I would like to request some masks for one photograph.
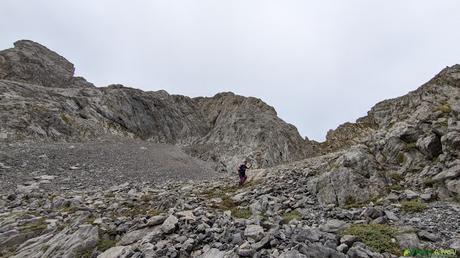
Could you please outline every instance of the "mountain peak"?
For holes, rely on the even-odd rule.
[[[75,69],[73,64],[66,59],[55,52],[40,44],[30,40],[19,40],[14,43],[14,48],[7,49],[0,52],[0,79],[24,82],[49,87],[70,87],[73,77]]]

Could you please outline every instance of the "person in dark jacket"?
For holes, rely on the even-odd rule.
[[[250,164],[249,166],[247,161],[245,161],[238,167],[239,179],[240,177],[239,185],[242,187],[247,179],[246,172],[246,170],[251,168],[251,166]]]

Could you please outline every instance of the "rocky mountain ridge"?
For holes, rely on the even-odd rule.
[[[311,154],[309,143],[304,141],[295,127],[286,123],[277,117],[276,111],[259,99],[242,97],[231,93],[222,93],[210,98],[193,98],[177,95],[171,95],[164,91],[147,92],[118,85],[97,88],[82,78],[74,77],[74,66],[69,61],[43,46],[31,41],[23,40],[15,43],[15,47],[0,52],[0,119],[2,123],[0,127],[1,140],[6,141],[30,140],[79,141],[97,138],[108,134],[129,137],[135,137],[154,142],[182,145],[190,153],[203,159],[215,162],[218,169],[224,171],[231,170],[244,159],[249,158],[257,167],[265,167],[284,162],[305,158]]]

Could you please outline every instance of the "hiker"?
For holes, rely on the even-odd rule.
[[[244,185],[245,181],[247,180],[246,171],[246,170],[251,168],[253,166],[251,165],[248,166],[248,161],[244,161],[243,164],[240,165],[238,169],[239,177],[240,179],[239,184],[240,186]]]

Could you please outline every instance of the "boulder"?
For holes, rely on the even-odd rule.
[[[174,215],[170,215],[163,223],[161,226],[161,230],[167,234],[174,232],[176,229],[178,224],[178,220]]]
[[[438,136],[434,134],[431,134],[427,136],[418,140],[416,144],[419,149],[420,150],[430,159],[436,158],[440,154],[442,153],[442,147],[441,140]]]
[[[257,225],[249,225],[245,228],[244,232],[244,236],[248,238],[255,239],[253,240],[257,241],[261,240],[264,236],[264,230],[261,226]]]
[[[419,248],[420,246],[419,238],[418,238],[417,234],[413,233],[404,233],[396,236],[397,239],[399,243],[401,249],[412,248]]]
[[[347,224],[346,222],[339,220],[334,219],[327,221],[327,223],[320,226],[320,230],[324,232],[332,233],[336,233],[341,230],[345,228],[346,228]]]

